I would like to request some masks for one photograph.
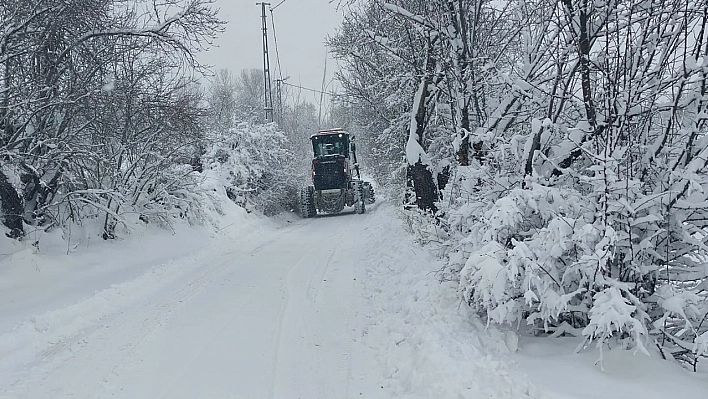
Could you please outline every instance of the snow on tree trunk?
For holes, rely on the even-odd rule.
[[[416,197],[415,202],[419,209],[435,213],[437,209],[435,203],[438,199],[438,191],[431,171],[432,161],[421,144],[427,121],[427,103],[430,93],[429,88],[432,79],[431,71],[436,69],[430,53],[433,49],[428,45],[428,55],[424,67],[426,73],[421,79],[413,101],[406,147],[407,173],[407,185],[412,188]]]

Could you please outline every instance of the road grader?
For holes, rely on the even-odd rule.
[[[305,218],[315,217],[319,213],[333,214],[341,212],[345,206],[353,206],[356,213],[361,214],[365,213],[367,203],[372,205],[375,201],[373,188],[370,182],[362,181],[356,154],[356,145],[352,136],[342,129],[320,130],[309,138],[312,142],[313,154],[311,168],[312,184],[301,188],[300,193],[301,215]]]

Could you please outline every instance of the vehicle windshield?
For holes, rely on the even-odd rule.
[[[315,157],[331,155],[342,155],[346,157],[348,156],[348,134],[339,133],[341,134],[321,135],[316,135],[312,137],[313,148]]]

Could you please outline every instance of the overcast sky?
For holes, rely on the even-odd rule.
[[[289,76],[289,83],[316,89],[321,89],[326,51],[324,44],[327,35],[333,35],[342,18],[341,11],[336,10],[336,2],[331,4],[328,0],[286,0],[279,5],[282,0],[271,0],[271,7],[275,7],[272,21],[270,11],[266,11],[268,26],[271,78],[278,79],[278,68],[272,23],[274,22],[278,50],[283,77]],[[216,0],[216,6],[220,8],[220,18],[228,22],[225,31],[215,43],[220,47],[210,50],[201,57],[202,61],[218,68],[227,68],[238,74],[244,68],[254,68],[262,70],[263,66],[261,5],[256,5],[256,0]],[[327,66],[327,82],[331,80],[336,64],[330,57]],[[308,94],[308,101],[314,101],[314,94]]]

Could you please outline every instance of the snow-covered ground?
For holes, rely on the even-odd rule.
[[[453,283],[440,283],[436,273],[442,266],[435,258],[411,242],[393,206],[384,203],[372,206],[364,216],[351,213],[304,220],[288,215],[269,221],[230,205],[218,228],[180,229],[173,235],[149,229],[134,232],[119,243],[99,240],[74,246],[50,238],[41,240],[39,251],[30,245],[0,239],[0,398],[304,398],[668,398],[701,398],[708,392],[708,376],[686,372],[675,364],[618,349],[605,354],[604,372],[594,364],[597,352],[572,353],[577,342],[530,338],[487,328],[458,301]]]

